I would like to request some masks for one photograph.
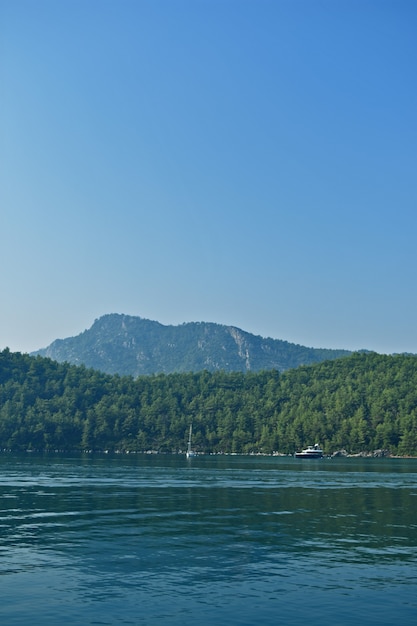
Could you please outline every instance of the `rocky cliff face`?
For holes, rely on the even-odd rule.
[[[251,370],[250,361],[250,353],[248,345],[245,340],[244,333],[238,329],[233,327],[229,327],[230,334],[235,341],[238,349],[238,353],[239,357],[245,360],[245,367],[247,370]]]
[[[177,326],[166,326],[154,321],[128,315],[110,314],[97,319],[91,328],[72,338],[58,339],[46,348],[33,353],[49,357],[60,362],[64,361],[97,369],[111,374],[130,375],[135,376],[149,374],[208,370],[243,371],[255,371],[275,369],[282,371],[302,365],[349,355],[350,351],[308,348],[280,340],[256,336],[235,327],[203,322],[188,323]]]

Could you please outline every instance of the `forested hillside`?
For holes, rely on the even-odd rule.
[[[320,442],[327,453],[343,448],[352,453],[365,450],[388,449],[394,454],[417,455],[417,356],[389,356],[367,353],[303,367],[283,373],[268,371],[257,373],[206,372],[149,376],[138,378],[111,376],[97,371],[3,350],[0,354],[0,449],[114,450],[176,452],[185,448],[189,424],[193,422],[194,446],[200,452],[274,452],[291,453],[309,443]]]
[[[172,326],[134,316],[115,314],[108,314],[96,320],[91,328],[75,337],[55,340],[48,348],[37,351],[34,355],[45,356],[61,362],[83,365],[111,374],[139,376],[157,373],[174,373],[206,371],[258,371],[269,369],[284,370],[349,355],[349,351],[306,347],[281,340],[256,336],[235,327],[203,322],[195,322]]]

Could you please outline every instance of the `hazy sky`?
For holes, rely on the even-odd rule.
[[[127,313],[174,325],[188,321],[208,321],[234,325],[253,333],[316,347],[370,349],[382,352],[417,352],[417,1],[405,0],[0,0],[0,269],[1,273],[0,346],[25,352],[47,346],[54,339],[77,335],[105,313]]]

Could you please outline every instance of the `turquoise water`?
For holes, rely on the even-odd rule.
[[[393,459],[342,459],[313,461],[265,457],[200,457],[188,460],[180,456],[142,455],[17,456],[3,452],[0,456],[0,623],[9,625],[42,624],[100,625],[119,624],[248,624],[320,624],[329,620],[332,625],[415,624],[417,607],[417,460]]]

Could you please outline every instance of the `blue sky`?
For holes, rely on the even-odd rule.
[[[370,349],[380,352],[417,352],[417,171],[417,3],[410,0],[0,0],[0,265],[1,269],[0,346],[26,352],[47,346],[54,339],[77,335],[105,313],[126,313],[173,324],[191,321],[208,321],[234,325],[253,333],[316,347]]]

